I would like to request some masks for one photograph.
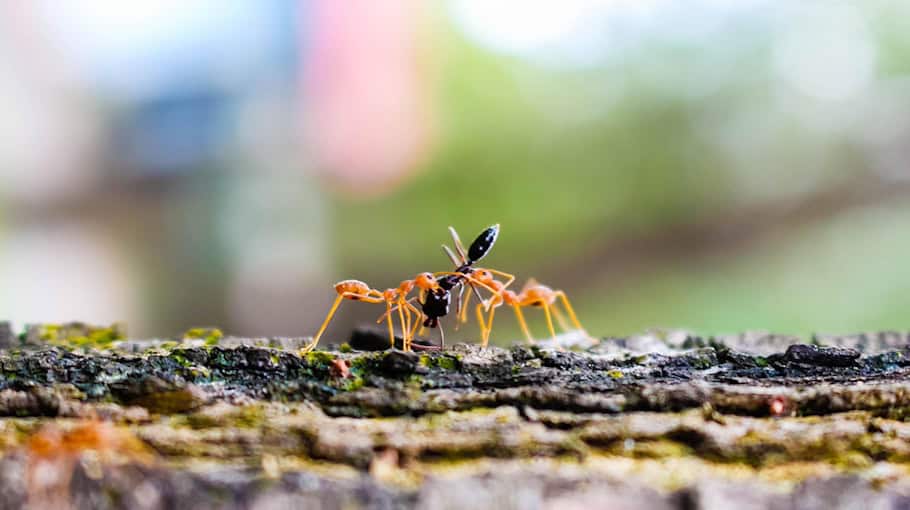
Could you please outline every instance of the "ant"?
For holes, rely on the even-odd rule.
[[[381,291],[371,288],[364,282],[357,280],[343,280],[334,285],[337,296],[322,325],[311,342],[301,349],[301,354],[306,354],[316,347],[321,336],[324,332],[342,301],[346,299],[376,304],[385,302],[387,311],[385,317],[388,323],[389,334],[391,347],[394,348],[394,333],[391,314],[394,304],[398,312],[402,330],[405,351],[410,349],[411,314],[415,312],[419,318],[421,313],[406,297],[415,288],[419,288],[421,293],[436,291],[441,287],[432,273],[425,272],[417,275],[414,279],[402,281],[398,287]]]
[[[464,296],[468,286],[480,302],[476,308],[484,348],[488,343],[496,308],[504,304],[512,306],[524,335],[530,344],[534,341],[520,308],[530,306],[543,307],[551,337],[556,335],[552,315],[556,316],[561,328],[566,331],[570,330],[556,302],[559,300],[575,329],[587,334],[581,325],[564,291],[553,289],[530,279],[518,294],[507,289],[514,280],[514,274],[474,266],[490,252],[498,237],[500,225],[495,224],[482,231],[466,251],[454,227],[449,227],[457,255],[446,244],[441,247],[456,267],[451,271],[418,274],[414,279],[403,281],[398,287],[380,291],[359,280],[344,280],[335,284],[335,290],[338,295],[319,330],[311,342],[301,349],[302,355],[314,349],[341,303],[345,299],[386,305],[386,311],[376,322],[387,321],[391,348],[395,347],[394,328],[392,322],[392,312],[397,311],[401,326],[404,350],[409,351],[418,326],[425,328],[438,328],[440,333],[440,347],[445,347],[445,336],[440,320],[449,313],[453,295],[457,288],[456,328],[459,322],[466,322],[470,295]],[[484,288],[492,294],[488,299],[484,299],[477,288]],[[419,289],[419,296],[408,299],[408,295],[415,289]],[[496,280],[496,276],[503,277],[505,281]],[[411,303],[416,300],[420,308]],[[421,320],[411,321],[413,317]]]
[[[484,287],[496,294],[509,286],[515,279],[514,275],[492,269],[475,268],[471,266],[478,260],[471,257],[470,250],[466,253],[457,231],[450,225],[448,228],[458,255],[457,257],[447,245],[442,245],[443,250],[457,268],[450,274],[459,273],[467,275],[477,274],[483,276],[479,278],[468,279],[468,284],[474,294],[480,301],[484,300],[477,290],[478,286]],[[464,298],[465,288],[463,284],[456,298],[456,315],[459,319],[456,323],[456,330],[459,323],[467,321],[467,312],[471,294]],[[493,279],[493,274],[506,278],[506,282],[498,282]],[[498,223],[489,229],[495,229],[493,236],[498,236]],[[493,282],[499,285],[491,289]],[[472,243],[472,248],[478,242]],[[487,233],[486,230],[481,236]],[[495,238],[490,242],[495,242]]]
[[[519,293],[505,289],[504,284],[493,279],[492,273],[478,271],[477,279],[500,290],[487,300],[477,306],[476,312],[482,335],[482,345],[486,348],[492,327],[492,323],[496,308],[504,304],[511,306],[515,313],[523,333],[529,343],[534,343],[534,339],[530,332],[520,308],[530,306],[543,308],[551,337],[556,336],[551,314],[555,316],[561,327],[565,332],[570,330],[555,302],[558,298],[568,314],[573,326],[587,336],[587,332],[581,325],[564,291],[560,290],[555,290],[532,279],[528,280]],[[488,317],[484,319],[482,308],[487,308],[489,312]]]
[[[439,318],[448,314],[452,296],[452,291],[459,283],[461,287],[458,296],[458,306],[457,311],[459,313],[463,302],[462,297],[466,284],[470,286],[473,292],[482,300],[476,287],[480,286],[495,294],[496,290],[485,283],[475,278],[472,274],[476,269],[471,267],[487,255],[497,240],[500,228],[500,224],[495,224],[482,231],[471,244],[469,248],[465,250],[455,229],[450,226],[449,230],[460,259],[456,257],[447,246],[443,245],[444,250],[456,266],[455,271],[435,273],[441,290],[428,294],[425,300],[421,303],[423,312],[426,317],[423,327],[439,327],[441,346],[444,347],[444,334]],[[511,274],[499,273],[505,276],[514,279]]]
[[[477,291],[476,286],[483,287],[495,294],[496,290],[485,283],[478,280],[471,275],[475,269],[472,266],[486,256],[495,243],[498,237],[500,225],[495,224],[482,231],[466,251],[453,227],[448,227],[461,258],[457,258],[446,246],[442,246],[457,266],[454,271],[438,272],[433,274],[438,287],[430,289],[422,289],[421,294],[417,299],[421,306],[422,314],[425,318],[421,327],[439,328],[440,334],[440,346],[444,347],[445,339],[444,332],[439,319],[449,314],[453,290],[457,285],[462,285],[460,292],[464,292],[464,285],[468,284],[477,295],[478,299],[482,299]],[[505,273],[499,273],[510,278],[515,278]],[[382,315],[377,322],[388,316]],[[459,295],[459,308],[462,302]],[[387,310],[386,314],[390,314],[391,310]]]

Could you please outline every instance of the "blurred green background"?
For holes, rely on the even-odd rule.
[[[427,2],[242,1],[225,3],[212,0],[60,3],[44,0],[0,5],[0,316],[22,323],[76,319],[100,322],[126,320],[135,336],[169,335],[195,325],[219,325],[234,334],[303,336],[314,333],[333,298],[333,282],[354,277],[383,290],[421,271],[450,268],[440,248],[453,224],[467,241],[490,223],[502,223],[502,235],[484,264],[566,290],[587,330],[598,336],[627,334],[652,327],[681,327],[708,334],[754,329],[796,333],[908,329],[910,238],[910,3],[563,0],[534,2],[462,0]],[[354,325],[377,317],[382,307],[345,303],[326,338],[343,340]],[[519,337],[512,314],[500,313],[492,338],[502,344]],[[470,341],[477,336],[474,324],[455,336]],[[543,335],[543,321],[532,311],[532,330]]]

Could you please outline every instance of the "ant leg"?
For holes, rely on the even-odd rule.
[[[478,323],[481,330],[482,345],[485,346],[487,337],[487,333],[484,316],[483,315],[483,304],[478,304],[475,309]]]
[[[410,350],[414,338],[417,331],[417,327],[421,322],[422,312],[409,302],[405,302],[406,308],[405,312],[407,319],[407,341],[408,349]]]
[[[505,278],[507,280],[503,284],[503,289],[507,288],[510,284],[514,282],[515,276],[511,274],[501,271],[493,269],[485,268],[489,271],[494,274]]]
[[[441,321],[439,322],[438,323],[438,327],[440,334],[440,349],[444,349],[445,347],[445,337],[444,332]]]
[[[443,275],[456,275],[461,277],[471,282],[481,285],[495,293],[495,291],[491,290],[488,286],[481,284],[475,280],[472,280],[467,274],[459,272],[454,272],[450,271],[448,272],[439,272],[433,273],[436,277]],[[482,300],[483,299],[476,287],[472,284],[470,286],[472,291],[478,299]],[[458,316],[458,312],[456,310],[456,316]],[[420,300],[423,301],[423,298]],[[460,294],[459,299],[460,301]]]
[[[563,314],[557,306],[553,306],[551,310],[559,325],[562,330],[566,332],[571,331],[571,327],[570,329]]]
[[[384,312],[376,321],[377,324],[381,323],[382,321],[386,320],[386,319],[388,312]],[[392,311],[397,311],[398,307],[402,305],[396,304],[393,308],[392,306]],[[411,302],[416,301],[417,297],[413,297],[406,301]]]
[[[398,312],[402,334],[403,340],[403,348],[405,351],[409,351],[408,338],[408,328],[410,321],[410,313],[408,310],[408,320],[406,325],[404,310],[403,312],[402,307],[399,303]],[[393,340],[393,348],[394,346],[394,338]]]
[[[455,324],[455,330],[458,331],[459,327],[461,321],[456,320],[463,315],[462,310],[467,310],[467,302],[465,296],[465,287],[466,286],[462,285],[456,297],[456,310],[455,315],[456,319]],[[470,294],[467,295],[470,297]]]
[[[599,339],[592,337],[580,323],[570,303],[566,294],[562,291],[558,291],[557,294],[559,296],[564,307],[568,313],[571,321],[575,327],[579,330],[589,339],[595,343],[599,343]]]
[[[516,304],[512,306],[517,318],[520,325],[521,329],[525,336],[528,343],[532,344],[536,342],[535,341],[529,330],[520,308],[521,306]]]
[[[580,323],[564,291],[557,291],[556,295],[557,294],[560,298],[574,326],[581,331],[585,331],[585,330]]]
[[[418,295],[418,301],[421,305],[426,302],[427,291],[421,288]],[[425,334],[426,327],[422,325],[422,320],[418,320],[421,324],[420,328],[417,334],[421,336]],[[417,317],[422,318],[423,314],[422,313]]]
[[[354,298],[360,301],[371,303],[380,303],[384,302],[386,305],[386,312],[384,315],[387,321],[390,340],[390,348],[394,349],[394,331],[392,321],[392,315],[391,302],[385,299],[382,292],[372,289],[365,295],[360,295],[352,293],[344,293],[343,297]],[[377,296],[376,298],[370,298],[370,294]]]
[[[433,272],[434,276],[443,275],[456,275],[460,276],[466,280],[473,285],[479,286],[487,290],[495,295],[500,294],[497,290],[471,276],[464,273],[456,272],[438,272],[434,274]]]
[[[422,325],[422,321],[423,315],[422,311],[413,305],[412,306],[409,302],[408,305],[415,318],[414,322],[409,334],[410,339],[409,341],[409,345],[413,340],[417,331],[418,327]]]
[[[472,277],[468,277],[468,280],[471,284],[479,286],[491,292],[494,296],[500,294],[500,291],[499,291],[484,283],[479,281]]]
[[[467,311],[469,307],[471,295],[470,292],[464,299],[462,307],[462,312],[459,318],[459,322],[466,323],[467,321]]]
[[[472,293],[478,298],[476,299],[483,301],[483,299],[477,288],[472,284],[469,281],[469,284],[468,284],[471,289]]]
[[[404,312],[406,323],[403,331],[404,341],[407,345],[410,350],[412,344],[414,331],[412,328],[413,314],[410,307],[406,307]]]
[[[380,303],[384,301],[383,299],[370,297],[370,292],[364,295],[351,292],[345,292],[338,295],[319,330],[312,341],[301,349],[301,354],[305,354],[311,351],[318,343],[318,342],[338,308],[342,300],[347,299],[355,298],[361,301],[372,303]]]
[[[386,301],[386,314],[385,314],[387,322],[390,341],[390,349],[394,349],[395,346],[394,341],[394,331],[392,323],[392,309],[390,301]]]
[[[489,337],[491,333],[493,320],[496,308],[497,308],[495,305],[490,308],[488,319],[486,324],[487,330],[486,328],[486,333],[483,340],[483,346],[485,349],[488,345]]]
[[[547,323],[551,336],[551,338],[555,338],[556,335],[554,327],[550,310],[550,305],[544,303],[543,307]]]
[[[406,350],[410,351],[413,341],[417,332],[418,326],[422,324],[423,312],[411,303],[414,299],[404,302],[404,313],[406,317],[406,323],[407,331],[402,333],[405,338],[405,342],[407,346]]]
[[[337,309],[344,298],[344,294],[339,294],[336,298],[323,323],[311,342],[302,348],[301,347],[300,354],[306,354],[316,347],[321,336],[327,327]]]

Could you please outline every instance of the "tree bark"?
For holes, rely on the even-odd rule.
[[[119,340],[91,344],[93,331],[79,330],[78,340],[37,334],[16,339],[0,356],[0,437],[5,451],[0,463],[0,495],[7,506],[98,508],[535,508],[540,507],[681,508],[852,508],[856,506],[906,504],[910,427],[903,419],[910,409],[908,337],[902,333],[800,338],[759,333],[710,338],[674,331],[603,340],[597,345],[581,341],[564,350],[552,342],[503,349],[461,344],[440,352],[358,351],[348,346],[298,356],[298,339],[190,338],[175,342]],[[356,331],[351,345],[364,347],[384,340],[383,332]]]

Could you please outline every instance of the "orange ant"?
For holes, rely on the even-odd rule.
[[[410,345],[411,316],[415,312],[419,318],[422,313],[407,300],[407,296],[415,287],[421,289],[421,292],[434,290],[439,287],[433,274],[425,272],[418,274],[413,280],[405,280],[396,288],[387,289],[385,292],[370,288],[365,282],[357,280],[344,280],[335,284],[334,289],[338,294],[323,323],[311,342],[301,349],[301,354],[306,354],[316,347],[321,336],[324,332],[342,301],[346,299],[371,303],[385,303],[391,348],[394,348],[394,329],[392,323],[391,313],[395,304],[399,315],[404,343],[404,349],[409,351]]]
[[[403,350],[410,351],[414,333],[422,315],[421,311],[406,297],[417,287],[422,297],[426,292],[436,290],[440,288],[434,274],[426,272],[417,275],[413,280],[403,280],[397,288],[388,289],[382,293],[386,301],[386,316],[390,316],[393,309],[391,303],[395,303],[401,324],[403,343]],[[390,341],[390,347],[394,348],[394,338],[392,334],[391,321],[389,319]],[[412,319],[415,315],[416,317],[412,328]]]
[[[444,333],[439,319],[448,314],[454,287],[461,285],[457,296],[459,308],[455,314],[458,319],[463,301],[461,297],[467,284],[482,302],[482,299],[476,287],[482,287],[495,294],[496,290],[473,277],[472,273],[476,270],[473,265],[485,256],[497,241],[500,225],[495,224],[482,231],[466,251],[453,227],[448,227],[459,254],[460,259],[444,244],[443,248],[456,266],[455,270],[433,273],[439,287],[430,291],[422,289],[419,296],[408,301],[418,300],[422,313],[417,316],[426,318],[422,321],[422,328],[439,328],[441,344],[444,347]],[[511,275],[496,271],[496,273],[509,278],[509,284],[515,278]],[[391,311],[387,310],[376,322],[381,322]],[[417,331],[416,325],[411,334],[412,338]],[[401,304],[395,308],[401,308]]]
[[[496,289],[472,276],[473,269],[471,273],[452,271],[437,272],[432,274],[438,284],[436,289],[421,289],[419,296],[406,300],[400,294],[398,304],[393,308],[389,307],[377,320],[378,323],[388,319],[393,311],[397,310],[400,315],[403,305],[415,310],[418,320],[426,316],[426,320],[422,324],[421,332],[427,326],[439,327],[441,343],[444,347],[444,333],[438,318],[448,313],[449,302],[451,298],[451,293],[448,286],[453,286],[458,284],[482,287],[492,293],[497,293]],[[406,335],[406,345],[405,350],[409,350],[410,343],[422,322],[419,320],[413,323],[413,327]],[[422,305],[423,311],[418,310],[410,303],[416,300]],[[408,315],[408,323],[410,323],[410,315]]]
[[[522,307],[530,306],[543,308],[551,337],[556,336],[551,313],[555,316],[561,327],[565,332],[570,330],[561,312],[555,304],[558,298],[566,311],[573,326],[587,336],[587,332],[581,325],[564,291],[556,290],[538,283],[533,279],[528,280],[520,292],[516,293],[505,288],[504,284],[493,279],[492,273],[488,272],[476,275],[478,279],[499,290],[487,300],[477,305],[476,312],[482,335],[482,346],[487,347],[496,308],[504,304],[511,306],[515,313],[523,333],[529,343],[533,343],[534,339],[528,327],[521,311]],[[489,310],[488,317],[484,319],[483,312],[484,307]],[[489,270],[477,270],[478,273]]]

